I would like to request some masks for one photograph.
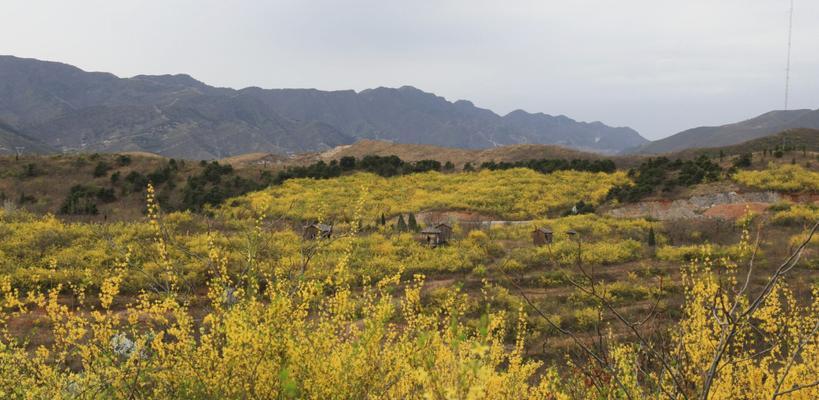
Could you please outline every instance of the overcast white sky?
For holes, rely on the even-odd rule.
[[[105,71],[124,77],[140,74],[187,73],[211,85],[239,88],[247,86],[315,88],[329,90],[411,85],[453,100],[466,99],[502,114],[515,109],[565,115],[584,121],[600,120],[610,125],[632,127],[653,140],[693,126],[729,123],[783,107],[789,0],[660,0],[422,1],[357,0],[227,1],[196,0],[88,1],[3,0],[0,4],[0,53],[70,63],[86,70]],[[819,0],[795,0],[790,108],[819,108]]]

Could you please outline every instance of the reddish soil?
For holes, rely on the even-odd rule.
[[[743,217],[746,212],[746,206],[751,212],[758,213],[762,213],[771,205],[767,203],[758,203],[750,202],[748,203],[724,204],[712,206],[704,212],[703,215],[714,218],[731,219],[737,219]]]
[[[789,194],[784,194],[785,197],[792,202],[799,203],[819,203],[819,194],[815,193],[793,193]]]

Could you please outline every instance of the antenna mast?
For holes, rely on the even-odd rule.
[[[787,56],[786,66],[785,87],[785,92],[784,109],[788,111],[789,95],[790,66],[791,54],[791,46],[792,32],[793,20],[794,0],[790,0],[789,22],[788,29]]]

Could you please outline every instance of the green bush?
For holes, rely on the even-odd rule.
[[[104,176],[112,169],[112,166],[104,161],[99,161],[96,165],[93,172],[93,176],[96,178]]]

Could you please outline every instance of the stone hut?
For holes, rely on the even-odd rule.
[[[330,225],[319,223],[316,223],[305,226],[303,232],[303,238],[306,240],[325,239],[329,239],[331,236],[333,227]]]
[[[551,244],[553,240],[553,233],[551,229],[543,227],[540,227],[535,229],[532,233],[533,244],[537,246],[542,246],[546,244]]]

